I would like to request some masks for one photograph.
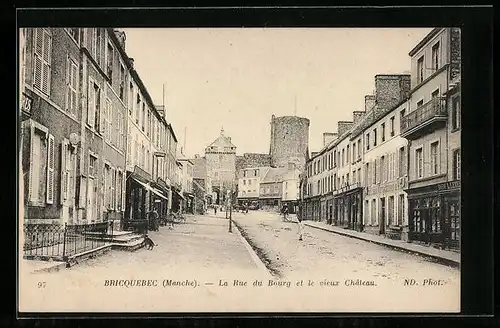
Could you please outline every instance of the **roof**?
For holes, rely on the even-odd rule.
[[[259,176],[262,180],[267,174],[267,172],[273,167],[267,166],[263,166],[259,167],[253,167],[243,168],[238,171],[251,170],[259,170]]]
[[[262,183],[268,183],[281,182],[283,178],[283,176],[288,172],[287,168],[270,168],[265,176],[261,182]]]
[[[208,147],[236,147],[230,140],[230,138],[225,136],[224,134],[224,130],[222,129],[220,134],[218,138],[213,141]]]
[[[414,55],[428,42],[436,35],[439,34],[437,33],[443,29],[441,28],[434,28],[409,52],[409,56],[413,56]]]
[[[288,180],[299,179],[299,177],[301,173],[301,171],[297,169],[293,169],[295,170],[289,170],[283,175],[282,179],[284,180]]]

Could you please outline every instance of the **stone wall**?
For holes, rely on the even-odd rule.
[[[310,123],[309,119],[293,116],[275,117],[273,114],[271,122],[271,141],[270,145],[271,165],[277,167],[286,166],[291,159],[297,161],[298,166],[303,167],[305,164],[308,150],[309,132],[309,127]]]

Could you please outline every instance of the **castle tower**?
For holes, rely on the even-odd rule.
[[[276,117],[272,114],[271,123],[271,136],[270,149],[271,165],[277,167],[286,167],[291,162],[296,163],[297,167],[302,170],[304,168],[308,153],[309,129],[310,122],[309,119],[295,116],[290,116]]]

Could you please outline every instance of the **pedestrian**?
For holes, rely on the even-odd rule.
[[[299,241],[302,241],[303,239],[303,227],[304,229],[302,219],[300,215],[297,215],[298,223],[298,229]]]
[[[217,205],[214,205],[214,215],[217,215]]]

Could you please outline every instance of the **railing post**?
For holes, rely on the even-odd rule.
[[[66,260],[66,253],[65,255],[66,249],[66,238],[67,224],[65,221],[64,225],[63,236],[63,260]]]

